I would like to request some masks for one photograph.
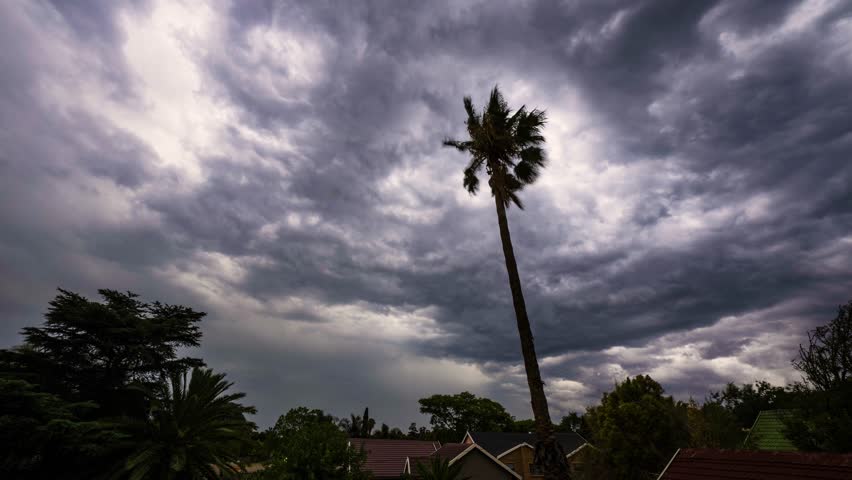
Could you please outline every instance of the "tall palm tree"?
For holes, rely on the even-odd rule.
[[[181,480],[214,479],[231,476],[240,472],[240,451],[250,444],[254,424],[246,420],[244,415],[257,412],[254,408],[236,403],[246,395],[242,393],[225,393],[233,384],[224,380],[225,374],[214,374],[211,370],[194,368],[188,383],[185,374],[172,374],[168,382],[163,382],[153,396],[148,418],[141,420],[125,420],[122,425],[127,437],[128,453],[124,457],[114,477],[123,479],[138,480],[151,478]]]
[[[495,203],[502,246],[516,317],[538,439],[536,450],[536,463],[541,466],[547,480],[568,478],[568,467],[564,453],[556,440],[535,350],[533,337],[526,309],[505,210],[513,204],[523,210],[523,205],[518,195],[524,187],[535,182],[546,162],[543,147],[545,140],[541,132],[546,120],[545,111],[534,109],[529,111],[523,106],[513,113],[496,85],[482,113],[476,111],[469,96],[464,97],[468,140],[446,139],[443,144],[470,155],[469,163],[463,172],[463,185],[473,196],[479,189],[479,174],[484,168]]]
[[[419,480],[470,480],[469,476],[462,477],[461,474],[462,463],[457,463],[450,466],[449,460],[438,457],[433,457],[426,461],[422,461],[416,464],[416,474],[415,478]]]

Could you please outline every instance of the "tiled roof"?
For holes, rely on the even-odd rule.
[[[444,444],[440,449],[433,453],[433,456],[437,456],[444,459],[448,460],[452,460],[460,454],[466,450],[471,447],[471,445],[458,443],[452,443],[448,444]]]
[[[754,424],[745,443],[752,441],[758,450],[783,451],[796,451],[797,449],[793,443],[788,439],[784,433],[784,418],[793,416],[794,412],[787,410],[770,410],[759,412]]]
[[[408,457],[410,473],[416,477],[417,477],[418,469],[417,465],[422,464],[427,468],[434,457],[428,456],[422,456],[418,457]]]
[[[520,444],[526,443],[534,447],[537,441],[536,435],[532,433],[485,432],[469,432],[474,442],[496,457],[516,446]],[[585,439],[576,433],[569,432],[567,433],[556,433],[556,438],[567,455],[586,443]]]
[[[839,454],[792,452],[742,451],[703,449],[683,449],[677,452],[658,480],[705,480],[709,479],[728,480],[770,480],[793,479],[828,480],[847,480],[852,478],[852,454]]]
[[[404,469],[407,457],[429,456],[441,447],[439,442],[408,440],[392,440],[352,438],[350,442],[354,448],[363,447],[367,455],[367,459],[364,467],[371,472],[376,479],[391,478],[399,478]]]

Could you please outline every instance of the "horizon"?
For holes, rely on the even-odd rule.
[[[428,417],[418,412],[418,398],[466,391],[498,401],[519,420],[532,417],[492,197],[485,190],[472,197],[461,186],[466,157],[441,145],[445,138],[465,135],[464,95],[479,108],[497,84],[511,106],[546,110],[545,147],[549,162],[538,181],[521,192],[526,209],[509,208],[509,224],[553,419],[582,410],[627,376],[650,375],[678,400],[699,399],[727,384],[765,380],[781,387],[801,379],[791,364],[809,330],[834,318],[838,305],[849,302],[852,265],[852,95],[852,3],[826,0],[655,2],[466,1],[410,4],[177,1],[154,0],[65,2],[40,0],[0,3],[0,169],[0,348],[18,345],[21,327],[38,325],[58,286],[96,300],[98,288],[137,292],[143,300],[182,304],[207,313],[198,354],[259,409],[253,420],[264,428],[293,406],[315,407],[342,418],[368,407],[377,422],[405,430],[411,422],[428,427]]]

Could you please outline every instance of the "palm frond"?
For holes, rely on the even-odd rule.
[[[497,85],[495,85],[490,94],[489,101],[486,111],[490,115],[504,118],[508,118],[509,109],[508,105]]]
[[[152,472],[188,475],[193,478],[211,478],[208,473],[216,471],[223,473],[233,472],[239,461],[240,448],[251,443],[250,435],[254,428],[254,424],[246,420],[244,415],[256,412],[254,408],[235,403],[245,395],[241,393],[226,393],[233,383],[225,381],[225,374],[216,374],[207,369],[194,368],[190,379],[179,373],[172,374],[168,381],[164,382],[152,397],[149,418],[144,422],[129,419],[124,426],[130,448],[120,475],[136,478],[162,477]]]
[[[522,147],[539,145],[545,141],[541,131],[546,122],[546,113],[542,110],[535,109],[519,118],[515,133],[518,144]]]
[[[546,164],[546,157],[543,149],[536,146],[523,148],[519,153],[520,161],[514,166],[514,174],[521,183],[526,184],[531,184],[535,182],[540,174],[541,170]]]
[[[468,118],[478,118],[478,116],[472,102],[472,97],[468,96],[463,97],[463,102],[465,110],[468,115]]]
[[[443,140],[443,145],[446,146],[455,148],[461,152],[468,152],[472,146],[472,142],[468,141],[461,141],[453,139],[448,139]]]
[[[510,127],[516,129],[520,119],[527,115],[526,106],[522,105],[509,119],[508,123]]]
[[[481,111],[475,110],[471,97],[464,97],[464,106],[467,116],[466,124],[469,136],[468,140],[445,139],[443,144],[471,155],[471,160],[463,171],[463,187],[472,194],[477,193],[480,185],[477,173],[484,166],[489,179],[488,183],[494,196],[499,196],[508,208],[512,203],[523,209],[519,194],[522,188],[536,181],[546,163],[546,159],[543,147],[545,140],[542,131],[547,119],[544,111],[537,109],[529,110],[524,105],[512,112],[497,85],[491,91],[487,102]],[[501,179],[494,180],[499,175]]]
[[[523,204],[517,194],[524,188],[524,184],[518,180],[515,176],[507,172],[504,176],[504,190],[503,195],[504,203],[507,208],[513,204],[515,204],[519,209],[523,210],[524,208]]]
[[[470,138],[476,138],[482,129],[482,118],[478,115],[473,106],[470,97],[465,97],[465,109],[469,117],[465,121],[467,131]]]
[[[475,195],[478,191],[479,187],[479,180],[474,169],[469,168],[464,170],[463,186],[471,195]]]

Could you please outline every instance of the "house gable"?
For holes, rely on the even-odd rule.
[[[446,459],[450,465],[462,464],[462,477],[468,476],[472,480],[485,480],[496,479],[519,480],[523,478],[480,446],[472,443],[468,444],[461,443],[459,444],[446,444],[428,457],[415,457],[406,459],[406,468],[405,473],[411,474],[416,472],[416,464],[423,462],[427,462],[436,457]]]

